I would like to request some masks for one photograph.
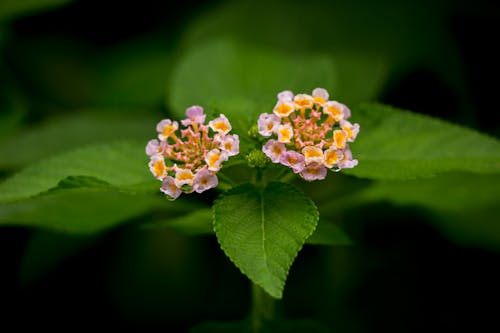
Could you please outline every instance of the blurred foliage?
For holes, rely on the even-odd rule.
[[[3,0],[0,4],[0,22],[5,21],[13,20],[23,16],[37,14],[35,13],[50,10],[62,5],[68,4],[74,0]]]
[[[143,190],[145,186],[150,189],[154,187],[148,185],[156,183],[151,178],[146,167],[147,161],[143,149],[145,143],[118,142],[108,144],[85,147],[32,164],[4,182],[0,186],[0,202],[6,202],[25,199],[55,188],[61,180],[71,176],[83,176],[94,177],[102,181],[109,183],[112,188],[131,191],[135,189]]]
[[[32,227],[38,227],[61,232],[80,234],[91,234],[103,231],[125,221],[147,213],[161,205],[167,205],[161,197],[135,196],[113,191],[84,191],[76,189],[43,195],[29,200],[0,205],[0,225],[26,225]]]
[[[74,149],[82,146],[104,142],[127,140],[140,140],[145,143],[149,139],[151,130],[157,119],[149,114],[140,115],[132,115],[128,113],[122,113],[111,110],[100,110],[91,110],[72,112],[66,115],[52,118],[43,123],[25,128],[20,128],[0,143],[0,155],[10,157],[0,160],[0,168],[12,169],[27,166],[45,157]]]
[[[185,32],[185,45],[196,46],[210,38],[222,36],[282,50],[288,53],[308,55],[311,51],[318,52],[328,52],[335,62],[338,78],[333,89],[334,96],[350,105],[374,100],[381,91],[390,74],[415,66],[428,66],[440,74],[453,88],[460,89],[464,81],[463,72],[457,56],[458,50],[444,25],[450,2],[418,1],[404,3],[396,0],[387,0],[382,3],[359,0],[321,1],[239,1],[226,3],[205,14]],[[308,90],[306,86],[301,90]]]
[[[384,221],[392,218],[403,226],[412,219],[427,223],[459,246],[499,251],[499,141],[465,127],[476,128],[478,102],[472,100],[471,85],[480,90],[485,83],[470,80],[452,22],[460,7],[467,13],[487,13],[489,6],[444,1],[300,1],[216,1],[200,5],[189,1],[179,10],[165,9],[164,23],[141,30],[140,10],[122,16],[118,7],[95,2],[56,0],[3,0],[0,9],[0,225],[31,233],[20,269],[20,279],[27,284],[42,280],[44,275],[70,262],[79,253],[90,251],[91,262],[103,260],[112,306],[128,324],[135,320],[144,325],[161,317],[184,327],[202,320],[242,319],[245,282],[217,248],[212,236],[191,238],[185,236],[212,234],[210,205],[216,192],[170,203],[158,193],[159,183],[148,174],[144,144],[155,135],[154,126],[162,117],[181,118],[187,105],[202,104],[211,114],[228,114],[242,136],[245,151],[257,145],[244,135],[260,112],[271,112],[277,91],[308,92],[317,85],[330,89],[332,97],[349,105],[353,111],[352,121],[361,123],[360,137],[351,148],[361,165],[343,175],[331,174],[325,182],[293,182],[317,204],[321,218],[315,233],[305,243],[321,245],[358,245],[353,249],[319,247],[320,259],[307,246],[292,269],[284,302],[290,308],[313,305],[324,308],[304,311],[328,322],[329,328],[344,332],[377,331],[377,322],[361,322],[351,299],[360,292],[377,301],[372,316],[380,314],[386,291],[377,284],[384,296],[359,289],[366,276],[378,284],[369,267],[385,264],[405,270],[404,260],[386,263],[409,250],[399,243],[387,253],[367,244],[355,228],[367,220],[383,231],[375,237],[386,241]],[[419,70],[428,71],[450,90],[461,126],[379,105],[358,103],[380,101],[388,89],[401,88],[402,79]],[[434,86],[425,84],[411,87],[424,102],[423,112],[445,117],[439,93],[432,98]],[[116,41],[96,41],[116,20],[130,22],[138,32]],[[98,236],[109,235],[112,228],[117,232],[103,241],[111,248],[108,261],[92,256]],[[192,331],[220,331],[245,325],[241,322],[233,324],[203,324]],[[226,174],[248,180],[249,168],[240,166],[229,169]],[[77,19],[83,7],[82,19],[59,27],[57,18],[68,14]],[[314,322],[282,324],[322,332]],[[416,235],[415,249],[426,249],[428,239]],[[95,265],[75,275],[94,274]],[[384,332],[388,321],[400,323],[392,316],[384,317]],[[106,25],[93,20],[101,11]],[[454,280],[465,273],[459,270],[448,276]],[[179,17],[172,27],[169,12]],[[277,322],[272,331],[280,331],[282,325]]]
[[[439,177],[416,181],[385,181],[377,182],[353,195],[347,196],[325,208],[324,213],[337,215],[342,208],[346,211],[340,219],[346,222],[350,213],[361,205],[369,205],[375,202],[389,202],[395,205],[405,207],[411,206],[420,207],[431,213],[433,224],[452,240],[466,245],[500,250],[500,225],[495,217],[498,212],[498,198],[500,179],[499,175],[477,175],[469,173],[450,173]]]
[[[493,138],[465,128],[425,116],[380,105],[365,105],[360,108],[354,110],[354,115],[350,121],[360,123],[363,133],[356,142],[351,145],[355,156],[360,160],[359,166],[345,172],[359,177],[377,179],[410,179],[420,177],[428,177],[447,171],[469,171],[479,173],[498,173],[500,169],[500,142]]]

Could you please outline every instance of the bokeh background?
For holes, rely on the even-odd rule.
[[[0,177],[6,178],[20,168],[42,158],[82,145],[132,136],[147,139],[153,135],[155,122],[171,113],[168,106],[170,77],[186,53],[212,40],[225,39],[293,55],[320,54],[335,63],[336,81],[334,97],[354,107],[362,102],[375,101],[448,120],[499,138],[497,81],[500,76],[497,26],[500,15],[496,1],[361,1],[226,1],[130,2],[51,0],[33,1],[0,0]],[[33,327],[70,331],[99,328],[132,331],[187,332],[190,327],[207,320],[240,320],[248,313],[249,283],[223,254],[213,236],[187,237],[169,229],[143,229],[139,218],[103,234],[83,237],[57,234],[49,231],[19,227],[0,227],[0,330],[5,332]],[[494,305],[500,297],[500,244],[478,240],[467,242],[467,229],[455,232],[453,224],[436,224],[436,216],[416,206],[401,206],[382,202],[349,211],[341,225],[355,245],[347,246],[305,246],[292,267],[279,311],[283,317],[320,320],[332,332],[420,332],[432,329],[440,331],[498,329],[498,306]],[[125,132],[115,132],[113,123],[140,116],[146,121]],[[500,233],[500,228],[478,222],[479,234]],[[362,180],[347,179],[349,186],[363,186]],[[78,130],[70,135],[63,129],[69,124]],[[314,187],[304,185],[304,190],[314,196]],[[51,135],[35,140],[40,131]],[[486,218],[497,220],[496,210]],[[213,200],[215,192],[202,199]]]

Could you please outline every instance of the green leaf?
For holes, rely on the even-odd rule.
[[[450,171],[466,171],[480,173],[500,173],[500,141],[466,128],[427,116],[380,105],[365,105],[353,112],[352,121],[360,124],[361,129],[357,139],[351,146],[354,157],[360,161],[358,166],[345,172],[362,178],[383,179],[412,179],[420,177],[429,177],[439,173]]]
[[[290,90],[308,92],[319,86],[329,88],[333,85],[334,75],[333,64],[327,57],[315,55],[297,56],[232,43],[226,40],[215,40],[195,47],[184,56],[174,72],[169,86],[168,97],[169,105],[177,117],[183,118],[187,107],[198,104],[224,114],[234,123],[233,127],[246,132],[256,119],[260,113],[272,110],[277,93],[283,90]]]
[[[119,113],[114,110],[100,109],[102,110],[89,110],[84,112],[72,113],[63,117],[52,119],[42,124],[32,127],[19,130],[14,134],[10,136],[10,139],[0,143],[0,155],[5,157],[0,160],[0,168],[13,168],[26,165],[47,156],[70,150],[82,145],[124,140],[140,140],[145,142],[155,134],[154,127],[158,119],[146,114],[132,115],[125,113]]]
[[[59,182],[57,187],[50,190],[53,191],[66,189],[81,188],[100,188],[109,189],[111,188],[110,184],[106,182],[94,177],[82,176],[70,176],[64,179]]]
[[[500,214],[500,207],[497,200],[500,195],[500,175],[482,175],[467,173],[448,173],[432,178],[407,181],[396,180],[380,181],[374,182],[358,191],[319,206],[323,217],[333,220],[342,225],[347,226],[353,214],[375,203],[384,202],[403,207],[420,207],[425,212],[429,222],[450,239],[463,245],[491,249],[500,250],[500,225],[497,218]]]
[[[196,209],[196,211],[179,216],[167,219],[163,221],[145,225],[144,227],[148,229],[160,229],[167,228],[172,229],[182,234],[191,236],[196,235],[213,234],[213,227],[212,220],[213,216],[212,209],[208,208]]]
[[[175,204],[171,203],[159,196],[147,195],[133,195],[112,191],[82,189],[74,189],[43,195],[29,200],[0,204],[0,225],[9,226],[23,226],[41,228],[60,232],[78,234],[94,234],[116,226],[128,220],[145,214],[158,207],[171,207],[175,210]]]
[[[149,172],[147,165],[148,160],[144,150],[145,143],[118,142],[110,144],[91,146],[83,148],[32,164],[0,184],[0,202],[7,202],[24,199],[34,196],[58,186],[59,181],[70,176],[85,176],[97,178],[117,188],[130,191],[147,189],[159,186],[159,182],[153,179]]]
[[[170,76],[172,59],[171,53],[172,43],[164,43],[164,36],[160,37],[163,42],[158,42],[158,36],[150,36],[146,35],[141,38],[129,40],[125,43],[101,53],[95,61],[95,74],[93,78],[95,82],[95,89],[90,99],[92,105],[131,107],[142,107],[150,109],[162,107],[165,96],[165,87]]]
[[[314,233],[307,239],[306,244],[319,245],[352,245],[352,241],[348,235],[344,231],[334,224],[321,219]]]
[[[498,250],[500,249],[500,224],[497,219],[500,214],[500,208],[498,204],[498,199],[500,195],[500,175],[478,175],[463,173],[454,173],[449,175],[443,175],[432,179],[408,182],[380,182],[364,192],[360,193],[361,199],[366,202],[384,200],[399,205],[415,205],[423,207],[433,213],[436,218],[434,225],[452,240],[466,245]]]
[[[46,10],[52,9],[72,2],[72,0],[2,0],[0,3],[0,22],[2,21],[15,19],[27,15],[32,14]]]
[[[216,202],[214,206],[214,229],[219,243],[226,254],[242,272],[274,298],[281,298],[287,275],[290,267],[305,241],[314,232],[319,216],[317,210],[313,202],[307,198],[298,190],[290,185],[282,183],[270,183],[263,191],[251,184],[246,184],[236,187],[222,195]]]
[[[306,53],[312,50],[329,54],[335,62],[337,79],[332,91],[335,99],[351,105],[375,100],[390,78],[391,72],[398,75],[403,71],[425,68],[439,74],[450,86],[457,87],[465,83],[461,61],[455,44],[446,24],[446,18],[453,9],[453,2],[442,1],[425,3],[421,1],[403,2],[391,1],[361,2],[348,0],[332,1],[293,1],[279,0],[277,1],[230,1],[205,11],[186,31],[184,44],[194,48],[202,43],[215,37],[222,37],[262,46],[277,48],[291,54]],[[314,13],[314,24],[303,24],[305,13]],[[277,13],[291,24],[282,24],[277,21]],[[425,28],[419,23],[426,21]]]
[[[16,77],[22,78],[23,86],[29,86],[31,91],[36,91],[38,96],[52,109],[51,105],[66,106],[71,109],[82,108],[90,106],[99,107],[117,107],[124,113],[140,109],[160,111],[164,109],[165,87],[170,76],[173,44],[163,33],[151,32],[132,38],[96,52],[92,46],[75,39],[70,39],[43,33],[35,39],[18,39],[9,50],[11,66],[16,69]]]

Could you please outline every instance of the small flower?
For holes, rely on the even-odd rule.
[[[146,153],[148,156],[152,156],[157,154],[161,154],[163,148],[160,144],[160,142],[156,139],[154,139],[149,141],[146,147]]]
[[[208,166],[208,170],[212,171],[216,171],[220,170],[222,163],[228,159],[228,155],[226,151],[221,151],[218,149],[214,149],[207,153],[205,160]]]
[[[331,168],[336,164],[343,158],[343,154],[341,150],[337,150],[332,147],[333,148],[327,149],[324,153],[324,164],[327,168]]]
[[[308,165],[312,163],[317,163],[321,164],[324,160],[324,156],[323,151],[321,148],[314,146],[307,146],[302,149],[302,152],[305,158],[305,163]]]
[[[193,184],[194,176],[193,172],[189,169],[187,169],[177,168],[175,175],[175,182],[176,186],[180,188],[184,185],[192,186]]]
[[[193,186],[193,190],[198,193],[201,193],[211,188],[217,187],[218,183],[218,179],[215,173],[208,171],[207,168],[202,168],[204,169],[199,170],[195,176],[194,179]]]
[[[290,124],[287,124],[283,125],[279,125],[277,129],[278,139],[279,142],[284,143],[289,143],[291,140],[293,136],[293,129],[291,125]]]
[[[294,97],[295,108],[300,110],[300,109],[304,110],[305,109],[312,109],[314,102],[313,97],[309,95],[305,94],[299,94]]]
[[[295,173],[299,173],[304,169],[305,165],[305,160],[304,155],[292,150],[290,150],[283,153],[280,157],[280,162],[281,164],[286,166],[292,168],[293,172]]]
[[[351,117],[351,111],[346,105],[342,104],[344,108],[343,109],[344,115],[344,119],[347,119]]]
[[[279,163],[290,168],[307,181],[317,180],[326,178],[327,170],[338,171],[343,168],[351,168],[357,165],[358,161],[353,159],[347,143],[355,140],[359,132],[359,124],[351,124],[347,119],[352,115],[348,107],[341,103],[331,100],[328,91],[322,88],[313,89],[312,95],[304,94],[293,95],[289,90],[278,93],[278,100],[272,115],[267,113],[261,114],[258,121],[258,131],[260,135],[269,138],[262,148],[262,152],[274,163]]]
[[[320,106],[324,106],[327,101],[328,101],[329,95],[326,89],[321,88],[317,88],[313,90],[312,95],[314,102],[320,105]]]
[[[281,155],[286,151],[285,144],[279,142],[275,140],[271,139],[263,146],[262,151],[270,158],[272,162],[277,163],[279,163]]]
[[[153,155],[148,165],[149,165],[150,170],[155,177],[156,178],[160,180],[162,180],[167,174],[167,168],[165,164],[164,158],[160,155]]]
[[[346,145],[347,138],[347,134],[345,131],[341,130],[336,130],[333,132],[333,136],[335,147],[338,149],[344,149]]]
[[[302,170],[300,174],[303,178],[304,180],[309,181],[317,180],[321,180],[325,178],[327,173],[327,170],[323,164],[317,163],[313,163],[308,165]]]
[[[209,122],[208,126],[214,131],[220,133],[218,134],[224,135],[228,133],[232,129],[231,125],[225,115],[221,114],[219,114],[221,115],[217,118]]]
[[[166,118],[157,124],[158,140],[150,140],[146,146],[146,154],[150,156],[149,167],[154,177],[162,181],[160,190],[173,200],[177,198],[182,192],[189,193],[195,191],[199,193],[214,187],[219,183],[215,172],[220,170],[224,161],[239,153],[239,137],[235,134],[229,134],[232,127],[228,119],[222,114],[217,118],[205,124],[206,116],[201,106],[192,106],[186,110],[186,119],[180,120],[184,128],[179,130],[178,122]]]
[[[286,117],[291,114],[294,110],[294,105],[291,101],[283,100],[279,100],[273,110],[274,114],[280,117]]]
[[[358,161],[357,159],[353,159],[352,153],[349,148],[350,147],[346,147],[346,148],[343,152],[343,156],[342,160],[338,162],[338,165],[340,169],[353,168],[358,165]]]
[[[324,113],[329,115],[334,122],[338,122],[343,120],[346,116],[345,114],[345,110],[347,109],[344,105],[335,101],[330,101],[326,103],[325,104],[323,110]]]
[[[345,131],[347,134],[347,142],[354,142],[359,132],[359,128],[360,128],[359,124],[352,124],[348,121],[346,120],[344,120],[340,122],[340,125],[343,131]]]
[[[159,134],[158,136],[159,140],[164,141],[168,138],[172,136],[178,128],[178,122],[174,121],[173,122],[169,119],[164,119],[157,124],[157,130]]]
[[[293,93],[291,91],[287,90],[280,92],[277,96],[279,101],[288,102],[292,102],[294,97]]]
[[[170,197],[170,199],[174,200],[179,197],[182,192],[180,188],[175,184],[175,179],[170,176],[168,176],[164,178],[162,185],[159,189],[168,196]]]
[[[258,125],[258,133],[262,135],[263,136],[268,137],[270,136],[276,131],[277,127],[280,124],[281,118],[274,114],[270,114],[264,113],[259,116]]]
[[[200,106],[192,106],[186,110],[187,119],[181,121],[182,125],[187,126],[191,124],[202,124],[205,122],[206,116],[204,113],[203,108]]]
[[[234,156],[238,154],[239,154],[239,136],[236,134],[232,135],[228,135],[224,136],[221,140],[220,149],[226,152],[228,156]]]

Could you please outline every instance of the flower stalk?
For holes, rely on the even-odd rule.
[[[252,282],[252,294],[251,301],[252,299],[251,310],[251,317],[252,333],[258,333],[262,332],[263,326],[266,321],[270,321],[274,318],[275,310],[275,300],[270,296],[259,286]]]

